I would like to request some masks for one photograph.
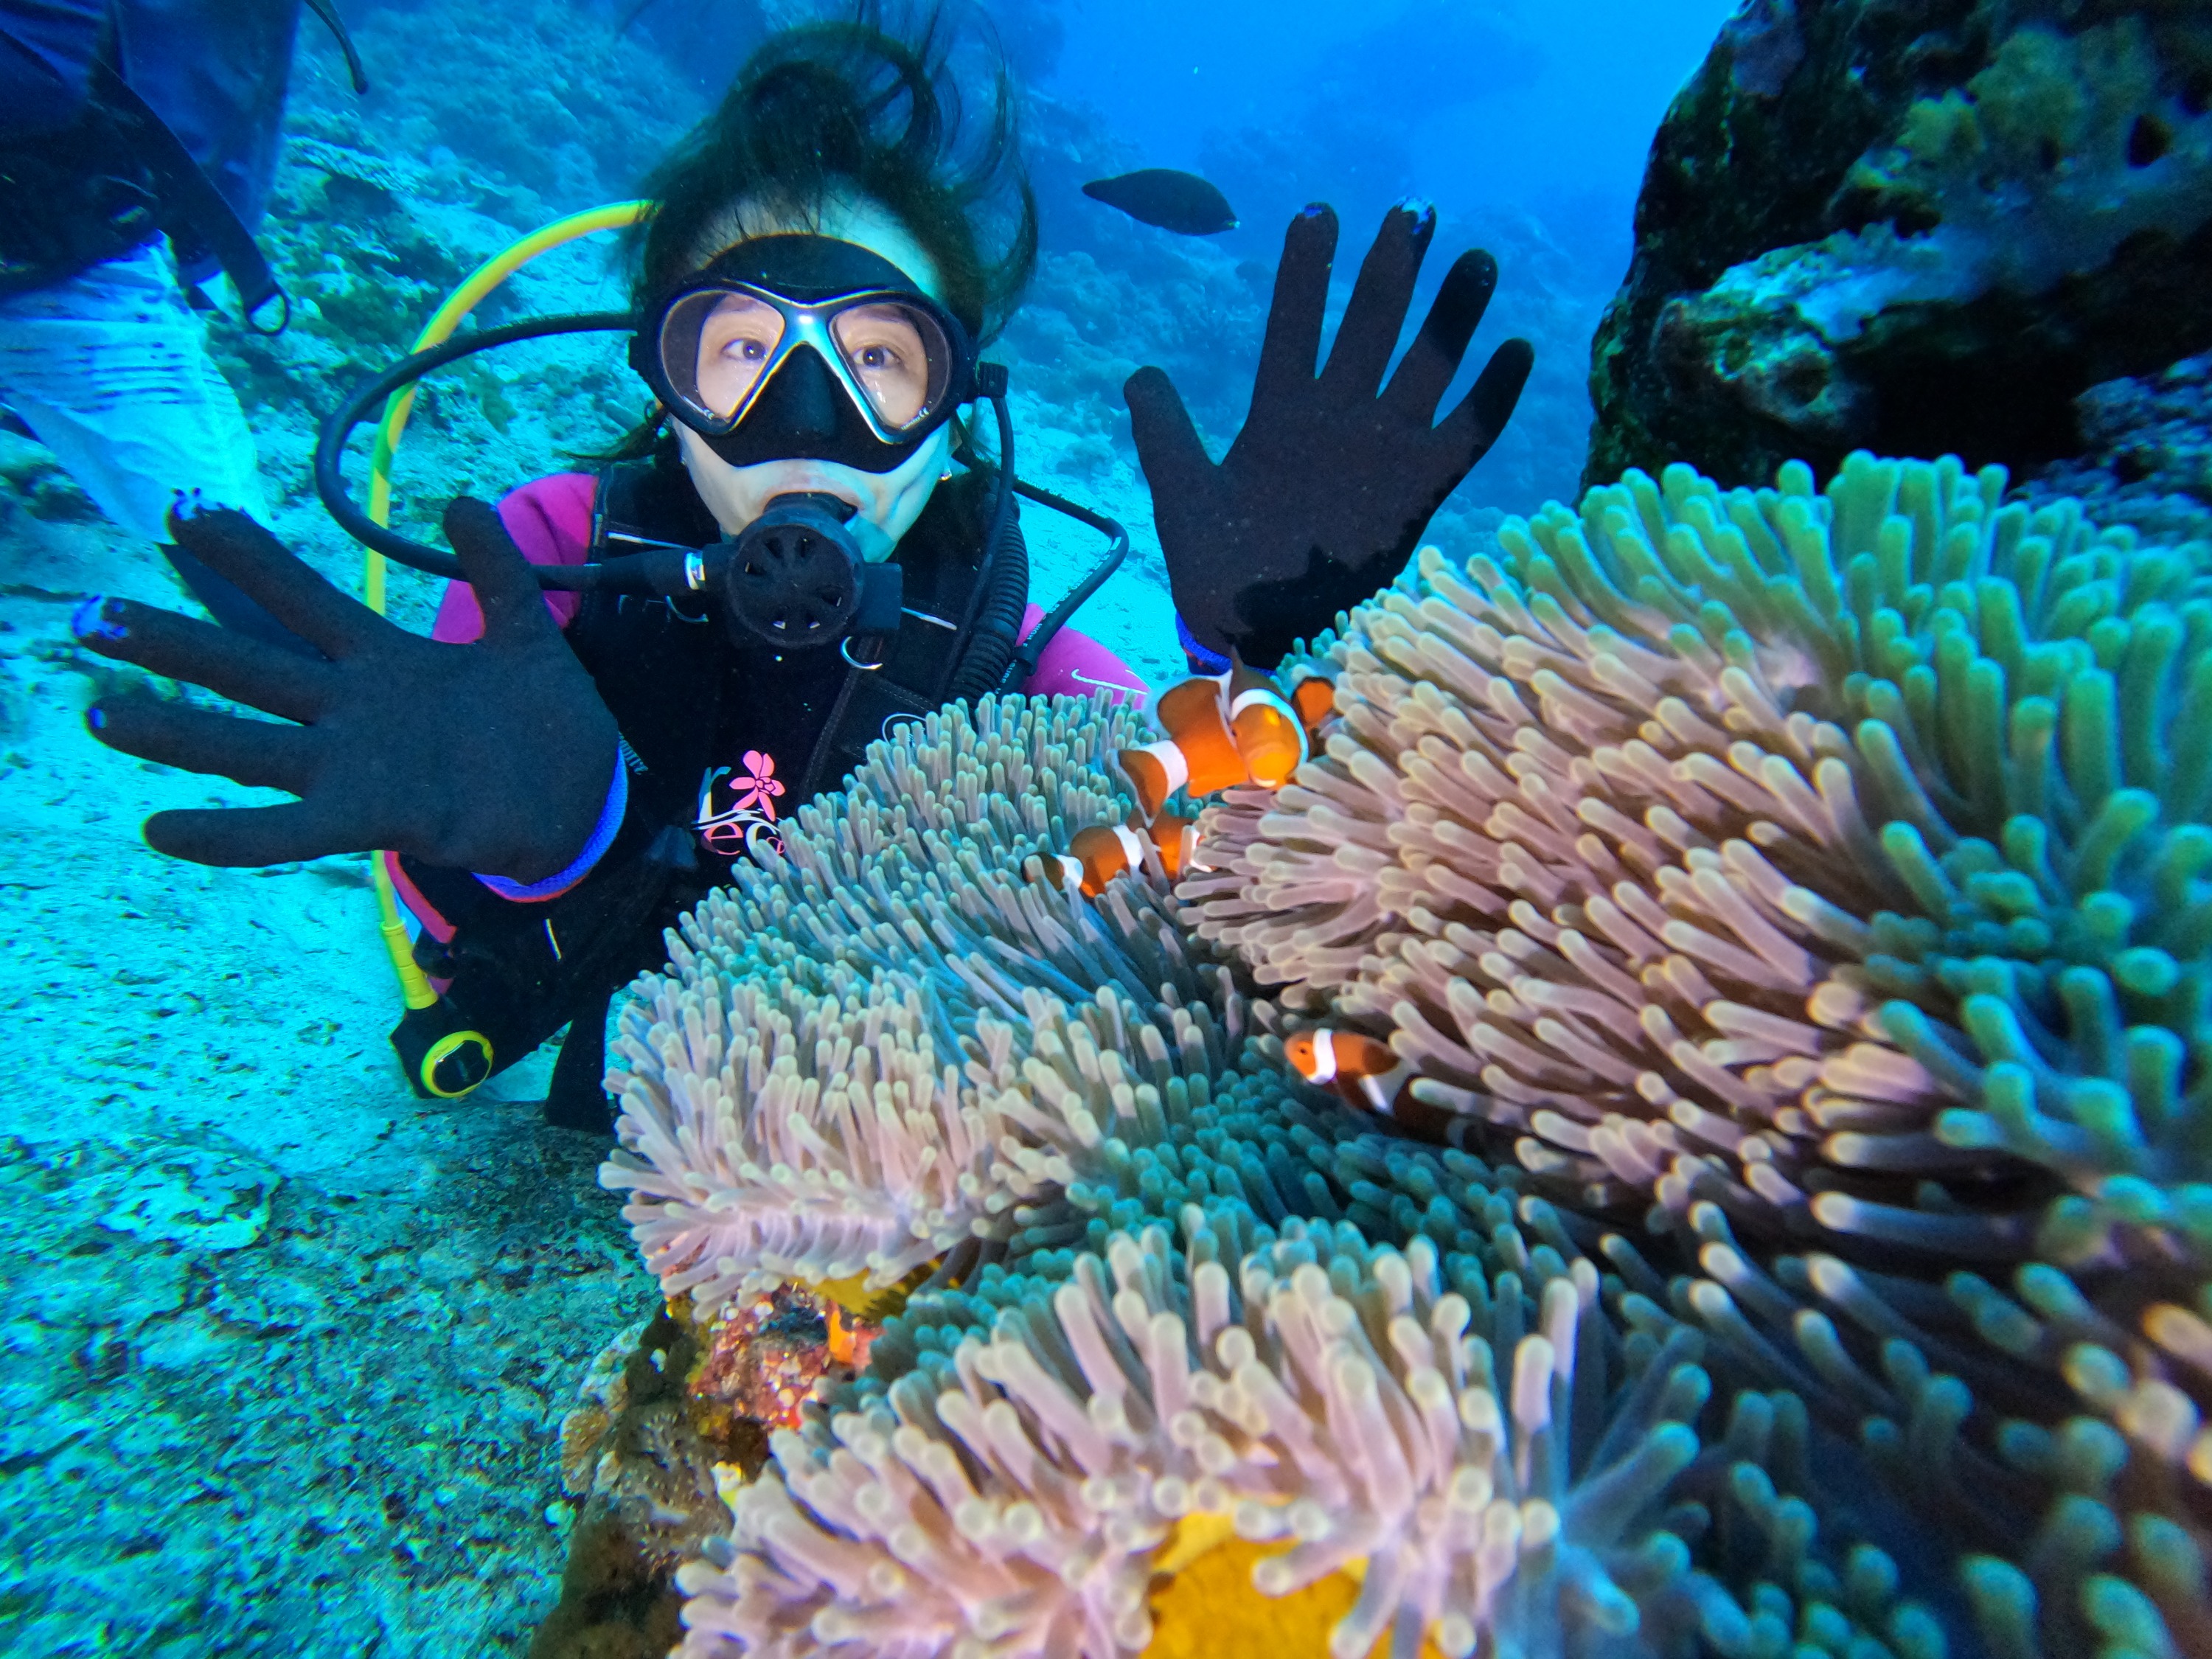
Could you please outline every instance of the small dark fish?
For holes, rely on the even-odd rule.
[[[1141,222],[1183,235],[1212,235],[1237,228],[1239,221],[1221,191],[1202,178],[1174,169],[1148,168],[1083,185],[1084,194],[1118,209]]]

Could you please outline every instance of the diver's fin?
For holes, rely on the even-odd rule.
[[[246,636],[321,661],[327,659],[314,646],[284,627],[275,617],[228,579],[221,575],[192,554],[177,544],[166,543],[161,548],[173,570],[216,623]]]

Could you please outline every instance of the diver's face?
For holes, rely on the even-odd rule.
[[[684,461],[697,491],[726,535],[734,536],[758,518],[770,500],[791,493],[825,493],[856,508],[851,526],[870,560],[885,559],[919,516],[950,464],[951,427],[941,426],[895,470],[879,474],[825,460],[792,458],[737,467],[722,459],[697,434],[678,422],[675,428]],[[739,204],[696,255],[701,267],[728,247],[757,237],[809,231],[860,245],[900,268],[924,294],[942,301],[941,277],[933,260],[891,216],[872,202],[850,197],[830,202],[813,222]],[[894,307],[865,307],[839,318],[837,345],[887,425],[912,419],[929,393],[921,343]],[[700,391],[710,407],[735,410],[750,390],[778,337],[779,319],[771,307],[741,295],[730,295],[709,315],[701,341]]]

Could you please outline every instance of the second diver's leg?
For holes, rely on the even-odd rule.
[[[605,1086],[607,1022],[611,997],[590,999],[577,1012],[557,1056],[543,1112],[549,1125],[605,1135],[611,1133],[616,1108]]]
[[[179,294],[161,243],[155,242],[86,270],[67,282],[0,301],[0,397],[112,520],[149,540],[165,541],[164,516],[177,494],[196,490],[210,503],[238,507],[266,522],[269,511],[249,428],[234,393],[208,355],[205,325]]]

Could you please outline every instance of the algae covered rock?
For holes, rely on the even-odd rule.
[[[1754,483],[1794,456],[1826,473],[1851,448],[1936,454],[2030,470],[2081,448],[2075,399],[2094,383],[2151,372],[2212,343],[2212,23],[2191,8],[1826,0],[1746,0],[1656,134],[1638,210],[1636,255],[1594,344],[1591,391],[1598,410],[1585,482],[1694,453],[1723,483]]]
[[[2117,380],[2091,387],[2075,401],[2084,447],[2079,455],[2055,465],[2021,486],[2020,497],[2037,505],[2051,496],[2078,496],[2102,523],[2134,525],[2145,537],[2173,541],[2212,540],[2212,352],[2171,364],[2155,375]]]

